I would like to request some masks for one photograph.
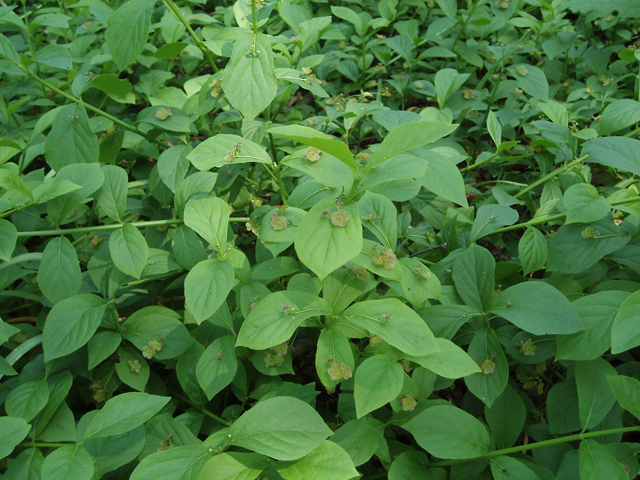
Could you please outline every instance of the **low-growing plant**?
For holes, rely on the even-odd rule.
[[[634,0],[605,3],[593,0],[355,0],[347,4],[325,0],[235,1],[76,0],[0,2],[0,479],[325,480],[634,479],[640,470],[640,194],[640,103],[639,4]]]

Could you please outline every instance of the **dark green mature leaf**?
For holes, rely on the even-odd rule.
[[[109,217],[118,222],[122,223],[126,212],[126,203],[128,192],[128,176],[125,170],[120,167],[110,165],[106,165],[102,169],[105,179],[97,197],[98,203],[100,207]]]
[[[580,475],[580,480],[598,480],[602,479],[619,480],[628,480],[629,477],[622,465],[602,444],[590,439],[586,439],[581,441],[579,449]]]
[[[493,299],[490,305],[491,312],[506,319],[520,328],[535,335],[556,334],[569,334],[584,330],[584,326],[575,310],[567,298],[559,291],[550,285],[543,282],[532,281],[518,284],[508,288]]]
[[[541,478],[533,471],[521,460],[504,455],[503,455],[490,459],[490,467],[494,480],[538,480]]]
[[[494,401],[491,407],[485,406],[484,412],[486,420],[493,434],[496,444],[496,449],[508,448],[514,445],[520,435],[526,419],[526,415],[527,411],[524,402],[515,389],[508,384],[500,396]]]
[[[518,86],[528,94],[541,99],[547,99],[549,96],[549,87],[547,79],[543,71],[537,67],[527,64],[517,64],[509,67],[508,69],[510,72],[516,79]]]
[[[11,454],[14,449],[27,435],[31,428],[23,418],[19,418],[8,416],[0,417],[0,429],[3,433],[3,439],[0,445],[0,460]]]
[[[38,50],[33,56],[33,60],[47,66],[66,70],[70,70],[73,66],[73,59],[68,47],[61,45],[53,44],[55,45],[48,45]]]
[[[495,283],[494,277],[495,271],[495,261],[491,253],[486,249],[472,243],[470,247],[457,257],[453,267],[452,277],[458,293],[465,303],[480,312],[487,310],[489,304],[493,298]]]
[[[509,365],[495,330],[488,328],[477,330],[468,348],[468,354],[480,367],[482,371],[464,377],[465,383],[471,393],[483,402],[486,406],[491,407],[496,399],[500,396],[506,387],[509,379]]]
[[[126,393],[118,395],[107,401],[103,407],[94,417],[87,427],[82,438],[83,441],[88,439],[104,437],[121,434],[131,430],[140,425],[149,419],[164,407],[170,399],[170,397],[164,397],[137,392],[135,393]]]
[[[315,450],[308,455],[297,461],[283,463],[278,465],[278,473],[286,480],[348,480],[358,477],[359,473],[355,468],[352,460],[347,452],[342,448],[332,441],[326,440]]]
[[[185,280],[185,300],[187,309],[194,317],[198,323],[201,323],[215,313],[225,300],[233,287],[235,282],[232,263],[225,261],[221,261],[217,259],[209,259],[199,263],[190,271]]]
[[[566,223],[586,223],[595,222],[603,218],[610,212],[611,208],[605,199],[599,195],[597,190],[594,186],[584,183],[580,183],[571,186],[567,189],[563,198],[567,217]]]
[[[87,343],[96,331],[106,311],[107,305],[103,299],[91,294],[79,294],[63,300],[57,303],[48,314],[43,331],[43,347],[46,361],[67,355],[75,351]]]
[[[10,192],[14,192],[26,196],[29,200],[33,200],[33,195],[30,189],[23,179],[14,172],[10,170],[6,169],[0,169],[0,187]]]
[[[257,478],[264,469],[270,464],[270,459],[262,455],[254,453],[229,452],[219,454],[208,460],[203,466],[197,479],[202,480],[213,478],[221,480],[242,480],[252,478]],[[131,480],[136,480],[133,476]],[[141,476],[140,480],[143,480]]]
[[[487,453],[490,443],[489,434],[481,422],[471,415],[463,410],[453,406],[438,405],[426,409],[403,426],[407,430],[412,434],[419,445],[433,455],[445,459],[462,459],[480,457]]]
[[[620,99],[610,104],[604,110],[600,122],[599,129],[600,135],[606,135],[621,130],[634,124],[640,122],[640,102],[632,99]]]
[[[47,212],[50,222],[57,226],[79,205],[81,201],[90,196],[100,188],[104,181],[104,175],[99,164],[95,163],[85,164],[80,163],[63,166],[58,172],[56,177],[58,182],[66,180],[81,187],[70,192],[56,197],[47,203]]]
[[[359,419],[368,413],[381,407],[400,396],[404,379],[404,372],[401,365],[390,355],[383,354],[381,355],[376,355],[367,359],[359,365],[355,374],[354,389],[354,394],[357,415]]]
[[[552,434],[560,434],[580,430],[581,426],[579,410],[579,402],[575,379],[574,378],[554,384],[548,393],[547,401],[548,405],[548,411],[549,429]]]
[[[340,427],[335,432],[331,437],[331,441],[335,442],[345,450],[350,456],[355,466],[361,465],[368,461],[374,454],[384,439],[384,423],[369,416],[361,418],[350,420]]]
[[[180,225],[172,237],[172,250],[177,262],[184,268],[188,270],[193,269],[196,265],[205,260],[205,248],[201,241],[193,230],[185,225]]]
[[[141,354],[134,349],[129,347],[117,349],[117,354],[119,361],[115,366],[117,374],[121,381],[135,390],[140,391],[144,391],[150,376],[150,369],[148,364]]]
[[[449,340],[442,338],[435,338],[439,351],[421,357],[411,356],[404,357],[413,362],[418,364],[442,377],[455,379],[468,376],[472,374],[480,373],[480,369],[475,361],[461,348]]]
[[[635,292],[626,298],[619,308],[613,322],[611,334],[611,349],[614,354],[623,352],[640,345],[640,292]]]
[[[124,339],[134,344],[141,351],[153,341],[162,342],[162,348],[155,353],[153,358],[160,360],[173,359],[185,351],[190,344],[191,338],[188,331],[180,319],[180,314],[167,308],[159,306],[149,306],[138,310],[134,313],[123,323],[122,328]]]
[[[0,33],[0,57],[4,58],[15,64],[20,64],[20,58],[15,48],[8,38],[4,35]]]
[[[132,225],[127,223],[120,229],[113,231],[109,239],[109,248],[113,262],[118,269],[124,273],[139,279],[147,263],[149,254],[149,250],[146,239],[142,235],[137,228]]]
[[[417,313],[397,299],[389,298],[388,299],[374,300],[359,302],[348,308],[343,314],[344,318],[353,325],[379,336],[384,340],[404,353],[418,357],[437,352],[439,348],[430,329]]]
[[[17,229],[13,224],[6,220],[0,218],[0,260],[9,261],[15,248],[17,240]]]
[[[429,461],[427,456],[422,452],[415,450],[409,450],[401,453],[392,463],[388,473],[388,480],[432,480],[432,476],[428,471],[428,465]]]
[[[527,275],[532,272],[543,268],[548,258],[548,248],[547,241],[543,234],[539,230],[534,227],[528,227],[518,244],[518,251],[523,267],[523,274]]]
[[[451,201],[464,207],[468,206],[464,181],[460,171],[450,159],[432,150],[419,149],[413,152],[415,155],[427,161],[428,167],[426,174],[416,180],[428,190],[443,198]]]
[[[43,478],[54,478],[62,480],[90,480],[94,472],[94,464],[91,457],[83,445],[67,445],[57,449],[46,457],[42,469]]]
[[[229,64],[225,68],[222,80],[224,87],[224,92],[231,105],[239,111],[250,120],[254,118],[267,107],[276,96],[277,88],[277,79],[275,73],[270,40],[263,34],[254,35],[250,32],[245,32],[235,42],[233,50]]]
[[[88,121],[88,115],[83,105],[72,103],[59,110],[51,131],[47,136],[45,143],[45,157],[50,167],[57,171],[68,165],[83,163],[98,163],[100,154],[98,140],[95,134],[91,131]]]
[[[564,5],[575,12],[588,13],[593,12],[601,18],[610,16],[615,10],[622,19],[631,18],[636,18],[640,17],[640,6],[633,0],[616,0],[616,2],[612,4],[604,3],[597,0],[568,0]]]
[[[211,472],[207,467],[207,459],[210,463],[221,455],[216,456],[209,460],[212,455],[211,447],[204,445],[187,445],[185,446],[179,446],[166,450],[154,453],[144,458],[136,468],[131,475],[131,480],[189,480],[202,477],[197,477],[199,470],[203,476]]]
[[[151,17],[155,2],[151,0],[130,0],[118,8],[110,17],[107,24],[106,41],[112,56],[121,71],[138,58],[144,49],[151,26]]]
[[[283,396],[271,398],[260,402],[237,419],[229,429],[230,443],[279,460],[296,460],[307,455],[320,446],[324,440],[332,434],[318,413],[307,403],[296,398]]]
[[[584,144],[584,148],[594,162],[607,166],[640,175],[640,140],[623,137],[603,137],[588,141]]]
[[[613,392],[619,404],[637,418],[640,419],[640,382],[635,378],[622,375],[612,375],[606,377]]]
[[[26,421],[29,422],[45,407],[49,399],[49,389],[46,380],[24,382],[11,391],[6,398],[5,405],[6,414],[11,417],[22,418]]]
[[[608,377],[617,375],[615,369],[605,359],[599,358],[591,361],[581,361],[576,363],[575,376],[578,395],[580,419],[583,429],[590,429],[600,423],[609,412],[615,403],[616,399],[607,379]]]
[[[478,210],[470,234],[473,242],[488,235],[499,228],[513,224],[518,221],[519,215],[515,209],[500,205],[483,205]]]
[[[69,240],[64,235],[50,240],[44,251],[37,277],[40,288],[43,293],[53,304],[77,294],[81,288],[82,280],[82,275],[79,264],[76,251]]]
[[[201,355],[196,368],[196,373],[198,382],[210,400],[225,387],[231,383],[236,374],[238,366],[235,353],[235,337],[231,336],[225,336],[216,339]]]

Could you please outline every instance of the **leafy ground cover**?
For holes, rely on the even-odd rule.
[[[636,0],[486,0],[222,1],[89,0],[0,2],[0,479],[314,480],[387,479],[394,480],[570,480],[633,479],[640,470],[640,195],[640,102],[639,5]]]

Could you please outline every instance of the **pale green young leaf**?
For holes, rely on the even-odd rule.
[[[192,152],[192,147],[185,145],[177,145],[168,149],[161,153],[158,159],[158,172],[163,182],[172,192],[176,193],[177,187],[185,177],[189,169],[189,162],[186,156]]]
[[[307,403],[296,398],[284,396],[276,397],[261,401],[235,421],[229,429],[230,439],[230,444],[245,448],[260,454],[269,456],[277,460],[296,460],[307,455],[320,446],[324,440],[334,433],[326,425],[318,413]]]
[[[190,228],[184,225],[180,225],[176,230],[172,238],[172,250],[178,264],[187,270],[191,270],[199,263],[205,260],[205,248],[197,234]]]
[[[421,261],[416,258],[403,257],[398,260],[397,265],[403,270],[401,280],[401,284],[404,296],[408,301],[414,305],[422,305],[429,299],[439,299],[441,292],[441,283],[437,276],[431,272],[429,268],[423,265]]]
[[[229,206],[224,200],[214,197],[198,199],[190,200],[185,207],[184,218],[185,224],[192,229],[212,245],[217,248],[219,255],[226,251],[229,214]]]
[[[363,226],[373,233],[384,246],[390,249],[394,250],[397,244],[398,229],[397,222],[397,210],[392,201],[381,195],[367,191],[364,196],[359,200],[357,204]]]
[[[55,44],[51,44],[37,50],[33,56],[33,60],[44,65],[65,70],[71,70],[73,66],[73,59],[68,47],[66,46]]]
[[[640,140],[632,138],[622,137],[602,137],[587,141],[584,145],[584,149],[594,162],[617,169],[640,175]]]
[[[464,377],[482,372],[476,362],[461,348],[449,340],[442,338],[435,338],[436,342],[439,348],[439,351],[423,356],[405,356],[404,358],[418,364],[442,377],[455,379]]]
[[[618,402],[624,409],[628,411],[638,419],[640,419],[640,381],[632,377],[621,375],[611,375],[606,377],[613,392]]]
[[[233,267],[231,263],[226,261],[221,261],[217,259],[208,259],[200,262],[190,271],[185,280],[185,296],[186,308],[194,317],[199,324],[213,315],[226,299],[228,295],[235,283]]]
[[[128,191],[128,177],[126,172],[123,168],[112,165],[107,165],[102,168],[105,178],[104,182],[97,196],[98,204],[101,209],[111,218],[116,221],[122,223],[126,212],[126,203]]]
[[[57,449],[46,457],[42,469],[42,474],[43,478],[53,478],[61,480],[91,480],[94,472],[94,464],[91,457],[83,445],[66,445]]]
[[[223,336],[213,341],[201,355],[196,368],[196,373],[198,382],[210,400],[227,386],[231,383],[236,374],[238,363],[236,359],[234,336]]]
[[[47,316],[43,331],[43,347],[46,361],[65,356],[75,351],[84,345],[91,339],[101,322],[107,307],[105,301],[99,297],[89,294],[80,294],[65,299],[56,303]]]
[[[488,113],[486,122],[489,133],[497,148],[502,142],[502,126],[494,112],[490,110]]]
[[[444,68],[437,71],[434,81],[435,85],[437,100],[441,109],[444,107],[451,95],[458,91],[470,76],[469,73],[460,74],[458,71],[452,68]]]
[[[118,67],[121,71],[140,56],[146,44],[151,25],[151,18],[155,2],[151,0],[131,0],[119,7],[110,17],[107,23],[106,41],[112,56]]]
[[[600,480],[604,479],[611,480],[628,480],[629,476],[619,461],[609,452],[605,446],[591,439],[586,439],[581,441],[579,449],[579,471],[581,480]]]
[[[402,427],[412,434],[419,445],[433,455],[445,459],[463,459],[483,456],[487,453],[490,443],[489,434],[481,422],[471,415],[463,410],[453,406],[437,405],[423,411]]]
[[[584,330],[584,326],[574,308],[566,297],[559,291],[550,285],[537,281],[531,281],[514,285],[503,291],[490,302],[491,312],[509,321],[520,328],[535,335],[556,334],[569,334]]]
[[[200,144],[190,153],[186,157],[196,168],[202,171],[206,171],[215,168],[219,168],[226,165],[241,164],[253,162],[271,165],[272,160],[263,147],[238,135],[224,134],[219,134],[209,138]],[[230,154],[232,159],[227,159]]]
[[[33,194],[28,186],[23,179],[14,172],[10,170],[6,169],[0,169],[0,187],[8,191],[20,194],[26,196],[28,200],[33,200]]]
[[[269,458],[259,454],[254,453],[232,452],[226,452],[217,455],[206,461],[201,470],[197,480],[206,480],[214,478],[221,480],[245,480],[257,478],[264,469],[271,463]]]
[[[610,212],[611,208],[605,199],[599,195],[597,190],[593,185],[582,183],[570,186],[566,191],[563,198],[567,216],[566,221],[567,224],[574,223],[584,223],[595,222],[603,218]]]
[[[102,408],[94,417],[87,427],[82,438],[83,441],[92,438],[98,438],[121,434],[129,431],[140,425],[148,420],[164,407],[170,399],[170,397],[164,397],[137,392],[133,393],[126,393],[118,395],[108,400]]]
[[[0,219],[0,260],[9,261],[16,246],[17,240],[17,229],[12,223],[4,219]]]
[[[344,311],[343,316],[350,323],[380,337],[391,345],[409,355],[422,356],[437,352],[439,348],[431,331],[427,325],[415,311],[397,299],[391,298],[358,302]]]
[[[254,39],[253,33],[248,31],[236,39],[230,61],[225,68],[222,80],[225,95],[233,107],[240,111],[250,121],[263,111],[275,97],[277,92],[277,79],[275,73],[271,45],[269,38],[262,34],[258,34]]]
[[[344,333],[338,329],[329,327],[322,329],[318,339],[315,361],[316,372],[323,385],[328,388],[334,387],[345,379],[344,374],[341,378],[335,379],[331,378],[329,371],[333,365],[345,365],[349,368],[351,372],[355,371],[355,365],[353,353],[348,340]]]
[[[59,236],[49,241],[44,251],[37,277],[39,287],[43,293],[53,304],[77,294],[81,288],[82,282],[82,275],[76,251],[69,240],[64,236]]]
[[[0,445],[0,460],[11,454],[14,449],[28,434],[31,428],[23,418],[19,418],[8,416],[0,417],[0,429],[3,433],[3,439]]]
[[[147,263],[149,253],[149,249],[146,240],[136,227],[127,223],[120,229],[113,231],[109,239],[109,248],[113,262],[118,269],[124,273],[139,279]]]
[[[543,268],[548,258],[548,248],[547,241],[543,234],[539,230],[534,227],[528,227],[518,243],[518,251],[523,267],[523,274],[527,275],[532,272]]]
[[[620,99],[609,104],[604,110],[601,117],[599,125],[599,131],[600,135],[606,135],[623,129],[640,122],[640,102],[633,99]]]
[[[307,215],[303,217],[296,230],[294,243],[299,259],[322,280],[330,273],[358,255],[362,249],[362,227],[358,210],[355,205],[336,205],[336,201],[332,199],[325,199],[314,206]]]
[[[47,202],[47,212],[50,222],[58,227],[66,218],[82,201],[90,196],[100,188],[104,181],[104,174],[98,163],[78,163],[64,166],[58,172],[56,177],[59,182],[65,180],[82,187],[56,197],[52,200]]]
[[[348,480],[358,477],[359,473],[355,468],[353,462],[347,452],[337,444],[331,441],[325,440],[317,449],[301,459],[294,462],[282,462],[282,464],[278,464],[278,473],[286,480]]]
[[[359,419],[368,413],[381,407],[400,396],[404,379],[402,366],[390,355],[382,354],[368,358],[359,365],[355,373],[354,386],[354,394],[357,415]]]
[[[543,100],[549,98],[549,85],[546,77],[544,73],[540,68],[527,64],[516,64],[508,67],[509,72],[514,76],[520,89],[532,96]]]
[[[425,175],[415,179],[428,190],[443,198],[447,199],[464,207],[468,207],[465,184],[460,171],[450,159],[439,153],[434,151],[423,149],[419,149],[414,152],[415,155],[425,160],[428,165]]]
[[[142,460],[131,474],[131,480],[193,480],[197,478],[207,478],[204,473],[206,468],[207,462],[212,456],[211,447],[204,445],[185,445],[175,447],[170,449],[153,453]],[[201,476],[196,477],[199,471]],[[210,461],[219,456],[214,456]],[[216,477],[221,479],[226,477]]]
[[[86,163],[98,163],[100,154],[98,140],[96,136],[91,130],[87,113],[83,105],[72,103],[62,108],[58,113],[52,128],[45,141],[45,158],[50,167],[57,171],[68,165]]]
[[[46,380],[24,382],[9,392],[4,405],[6,412],[9,417],[22,418],[29,423],[46,405],[49,399],[49,389]]]

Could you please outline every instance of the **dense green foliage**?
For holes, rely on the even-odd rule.
[[[391,480],[632,480],[640,470],[640,215],[640,96],[637,0],[351,0],[208,1],[203,0],[0,1],[0,479],[337,480],[387,478]]]

